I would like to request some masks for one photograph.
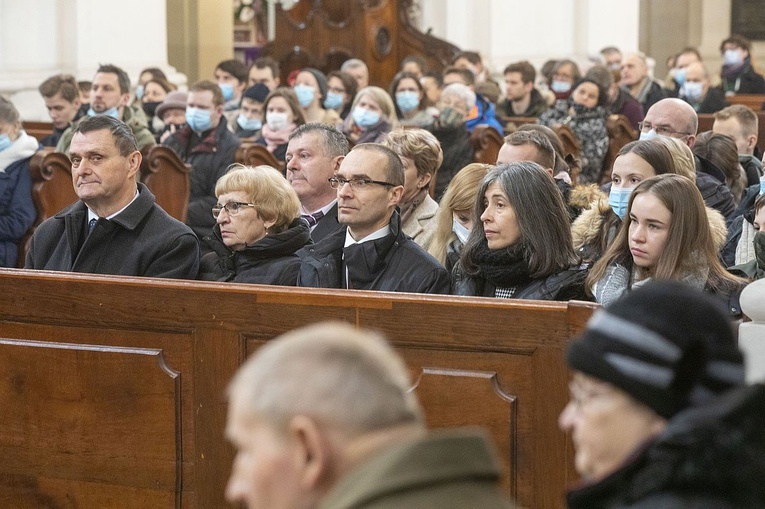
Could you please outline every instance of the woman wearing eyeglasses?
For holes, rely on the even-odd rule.
[[[199,279],[206,280],[295,286],[300,264],[295,252],[310,242],[309,224],[300,218],[299,210],[300,204],[295,191],[277,170],[268,166],[247,167],[237,164],[217,182],[215,191],[218,201],[211,211],[216,220],[212,235],[203,239],[214,251],[202,257]]]

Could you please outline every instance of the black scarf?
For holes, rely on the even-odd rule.
[[[530,271],[526,254],[526,245],[519,244],[496,250],[489,249],[487,242],[484,238],[478,246],[475,255],[475,262],[479,269],[479,275],[495,287],[508,288],[524,285],[531,281]]]

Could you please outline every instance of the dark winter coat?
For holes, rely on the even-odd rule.
[[[37,214],[31,195],[31,180],[29,166],[30,158],[24,158],[9,165],[4,172],[0,172],[0,267],[16,267],[18,259],[18,243],[35,221]]]
[[[214,252],[204,254],[201,264],[199,279],[203,280],[291,286],[296,286],[300,265],[300,259],[295,253],[310,242],[309,225],[303,220],[299,218],[293,221],[288,229],[278,233],[270,234],[241,251],[232,251],[223,243],[219,225],[215,226],[213,235],[204,239]]]
[[[315,244],[306,247],[298,252],[302,262],[297,286],[325,288],[346,288],[344,264],[348,267],[350,283],[348,287],[355,289],[402,292],[445,294],[449,293],[449,275],[442,265],[402,232],[399,213],[394,211],[389,224],[392,232],[383,238],[349,246],[344,249],[347,227],[342,228]]]
[[[452,178],[464,167],[474,162],[474,149],[470,141],[470,134],[464,124],[453,126],[442,126],[437,123],[428,128],[438,140],[443,150],[443,161],[435,176],[436,181],[434,194],[436,201],[440,200]]]
[[[145,185],[139,183],[139,196],[123,211],[112,219],[100,218],[92,232],[88,235],[87,219],[88,214],[86,205],[80,200],[41,224],[34,233],[26,259],[25,268],[34,269],[134,276],[145,276],[184,279],[196,279],[199,267],[199,242],[189,227],[171,217],[155,203],[155,198]]]
[[[548,109],[549,107],[546,101],[539,91],[535,88],[533,88],[530,94],[530,102],[526,111],[516,114],[512,108],[512,102],[506,98],[501,101],[500,102],[497,108],[498,112],[505,117],[511,119],[514,117],[538,117]]]
[[[229,166],[234,163],[237,149],[242,141],[228,129],[225,117],[222,117],[217,127],[208,131],[202,139],[187,125],[164,140],[164,145],[174,150],[182,161],[191,165],[189,205],[186,222],[200,239],[210,235],[216,222],[210,211],[217,201],[215,194],[215,186],[219,178],[225,174]]]
[[[595,483],[580,485],[568,493],[567,500],[569,509],[654,509],[677,508],[714,509],[746,509],[761,508],[765,502],[765,386],[757,384],[728,392],[708,405],[683,411],[672,418],[663,432],[655,440],[633,455],[626,464],[607,477]]]

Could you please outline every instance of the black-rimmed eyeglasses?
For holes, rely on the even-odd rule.
[[[339,189],[346,183],[350,185],[353,190],[360,190],[365,188],[371,184],[374,184],[389,187],[395,187],[395,185],[387,182],[372,180],[373,179],[359,178],[347,179],[340,177],[329,177],[328,181],[332,189]]]
[[[223,205],[217,204],[212,208],[212,214],[214,218],[217,218],[222,210],[225,209],[227,213],[231,216],[237,215],[242,208],[247,207],[253,207],[256,205],[252,203],[238,202],[231,201]]]

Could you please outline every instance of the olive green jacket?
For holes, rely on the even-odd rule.
[[[152,146],[156,144],[154,136],[149,129],[147,120],[144,112],[140,107],[132,106],[128,106],[123,109],[123,117],[121,120],[130,127],[136,139],[138,149],[141,150],[145,147]],[[77,121],[71,124],[62,134],[56,146],[56,151],[69,155],[69,149],[76,125],[83,120],[90,117],[85,115]]]

